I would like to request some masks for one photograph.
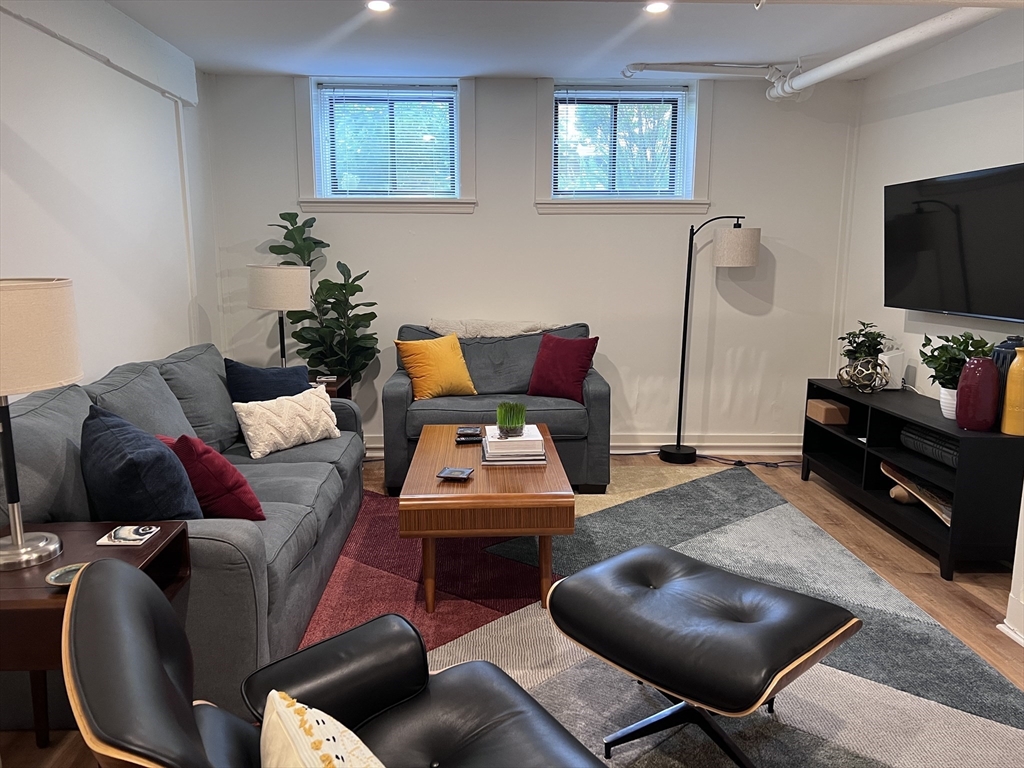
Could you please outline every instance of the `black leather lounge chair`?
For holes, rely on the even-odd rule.
[[[479,660],[429,675],[424,644],[417,630],[402,617],[388,614],[273,663],[252,674],[243,684],[243,697],[258,720],[269,689],[275,688],[330,714],[351,728],[388,768],[404,766],[551,768],[555,766],[601,766],[602,762],[589,752],[529,695],[496,666]],[[259,727],[209,703],[192,701],[192,659],[189,644],[171,605],[149,577],[121,561],[106,559],[90,563],[77,575],[68,597],[63,630],[63,667],[69,698],[83,737],[103,768],[134,766],[181,768],[259,768]]]

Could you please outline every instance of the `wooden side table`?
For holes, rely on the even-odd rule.
[[[0,634],[0,671],[28,671],[30,676],[36,743],[40,748],[49,744],[48,704],[46,686],[46,671],[61,669],[61,635],[67,588],[53,587],[45,583],[45,575],[61,566],[107,558],[123,560],[148,574],[171,600],[183,589],[190,576],[190,560],[187,524],[183,521],[154,522],[161,530],[141,546],[97,546],[96,541],[118,525],[110,522],[59,523],[47,525],[25,525],[26,531],[48,531],[61,536],[64,550],[57,558],[30,568],[0,572],[0,625],[5,629]],[[4,527],[0,535],[7,535],[9,531]]]
[[[350,377],[339,377],[335,382],[322,382],[330,398],[340,398],[351,399],[352,395],[352,387]],[[316,375],[311,373],[309,379],[311,384],[317,385]]]

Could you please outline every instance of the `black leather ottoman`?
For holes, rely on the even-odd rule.
[[[776,694],[860,629],[863,622],[846,609],[819,599],[744,578],[658,545],[644,545],[598,563],[556,583],[549,594],[549,615],[558,629],[591,653],[663,692],[674,706],[604,739],[606,758],[614,746],[682,724],[697,723],[739,766],[754,766],[708,713],[740,718],[767,704],[771,712]]]

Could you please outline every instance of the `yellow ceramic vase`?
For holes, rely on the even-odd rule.
[[[1024,436],[1024,347],[1017,347],[1015,359],[1009,368],[1006,381],[1005,398],[1001,426],[1001,431],[1005,434]]]

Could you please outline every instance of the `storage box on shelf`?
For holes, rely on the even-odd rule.
[[[808,381],[807,399],[832,399],[850,408],[849,423],[830,426],[805,417],[801,479],[807,480],[812,470],[880,520],[938,556],[942,578],[951,580],[958,561],[1012,561],[1024,478],[1024,439],[993,432],[974,432],[958,429],[954,422],[942,417],[936,400],[908,391],[883,391],[868,395],[844,387],[832,379],[816,379]],[[899,504],[888,496],[893,483],[880,469],[883,460],[909,476],[935,486],[952,497],[952,517],[948,526],[924,506]],[[956,441],[959,455],[956,469],[901,445],[900,434],[906,425],[916,425]]]

